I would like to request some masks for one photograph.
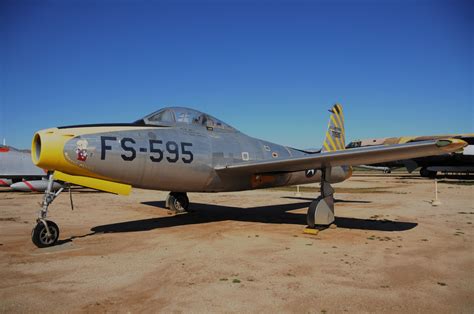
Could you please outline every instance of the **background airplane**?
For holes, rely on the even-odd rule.
[[[0,148],[0,186],[10,187],[14,190],[21,191],[25,191],[44,192],[48,185],[47,176],[47,172],[42,169],[37,167],[32,163],[30,150],[20,150],[3,144]],[[53,187],[57,189],[61,186],[56,181]]]
[[[342,106],[337,104],[331,107],[328,128],[321,152],[316,153],[283,146],[248,136],[225,123],[207,114],[191,109],[179,107],[164,108],[132,123],[65,126],[38,131],[32,140],[32,161],[38,166],[55,172],[49,177],[49,182],[32,236],[33,243],[39,247],[54,245],[59,237],[59,228],[55,223],[46,219],[49,206],[62,190],[54,192],[52,188],[55,179],[87,187],[119,194],[128,194],[132,186],[141,188],[171,191],[166,201],[168,207],[177,212],[185,211],[190,204],[186,192],[210,192],[237,191],[316,182],[321,182],[321,194],[308,207],[307,220],[309,227],[331,224],[334,220],[334,190],[330,184],[346,180],[352,173],[352,165],[371,163],[441,154],[458,150],[466,145],[465,141],[454,139],[435,140],[375,147],[367,147],[345,150],[345,133]]]
[[[470,174],[474,173],[474,134],[449,134],[445,135],[398,137],[366,139],[353,141],[347,145],[348,149],[352,148],[383,145],[388,145],[417,142],[436,139],[451,138],[460,139],[469,144],[462,151],[433,156],[429,156],[409,159],[398,160],[368,165],[368,169],[380,170],[387,172],[392,169],[405,167],[409,173],[420,167],[420,176],[427,177],[435,178],[438,172]]]

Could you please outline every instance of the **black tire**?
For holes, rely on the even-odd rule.
[[[432,179],[436,178],[437,172],[435,171],[431,171],[424,167],[420,169],[420,175],[423,177],[434,178]]]
[[[39,221],[32,231],[32,242],[39,248],[49,247],[55,245],[59,237],[59,229],[57,225],[52,221],[46,220],[46,222],[50,231],[52,237],[48,237],[46,228],[43,222]]]
[[[186,194],[187,193],[171,193],[169,197],[169,202],[170,210],[175,211],[173,212],[180,213],[185,212],[188,210],[189,206],[189,200]]]

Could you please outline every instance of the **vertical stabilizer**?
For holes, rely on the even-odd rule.
[[[344,117],[342,107],[340,104],[336,104],[329,110],[331,113],[328,128],[325,139],[323,143],[322,152],[327,152],[341,150],[345,150],[345,140]]]

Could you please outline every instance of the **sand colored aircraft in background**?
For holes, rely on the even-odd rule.
[[[175,212],[185,212],[190,204],[186,192],[213,192],[236,191],[309,183],[321,182],[321,193],[308,207],[307,220],[309,227],[331,224],[334,220],[334,190],[330,184],[347,180],[353,172],[350,166],[442,154],[462,149],[467,143],[457,139],[442,139],[374,147],[364,147],[345,150],[344,114],[341,105],[336,104],[330,110],[330,119],[323,147],[320,152],[311,152],[280,145],[248,136],[225,123],[207,114],[191,109],[179,107],[164,108],[132,123],[83,125],[60,127],[37,131],[32,142],[32,159],[35,165],[50,171],[49,182],[32,236],[33,243],[39,247],[53,246],[59,238],[59,228],[54,222],[46,220],[49,206],[62,190],[54,191],[53,182],[57,180],[118,194],[128,194],[132,187],[170,191],[165,205]]]
[[[389,172],[393,169],[405,167],[409,173],[420,167],[420,176],[435,178],[438,172],[464,174],[474,174],[474,134],[467,134],[453,134],[425,136],[416,136],[398,137],[366,139],[353,141],[346,146],[347,149],[352,148],[372,146],[387,145],[410,143],[447,138],[458,139],[465,141],[468,145],[462,151],[432,156],[428,156],[416,158],[391,161],[373,164],[364,166],[365,168]]]

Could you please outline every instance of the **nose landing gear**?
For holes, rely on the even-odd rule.
[[[59,229],[56,223],[52,221],[46,220],[47,215],[49,206],[59,194],[63,191],[64,187],[61,187],[58,191],[54,192],[53,189],[54,178],[51,173],[48,178],[48,185],[43,198],[42,207],[39,213],[37,220],[37,225],[33,228],[32,233],[32,241],[37,247],[42,248],[51,246],[55,245],[59,237]]]

